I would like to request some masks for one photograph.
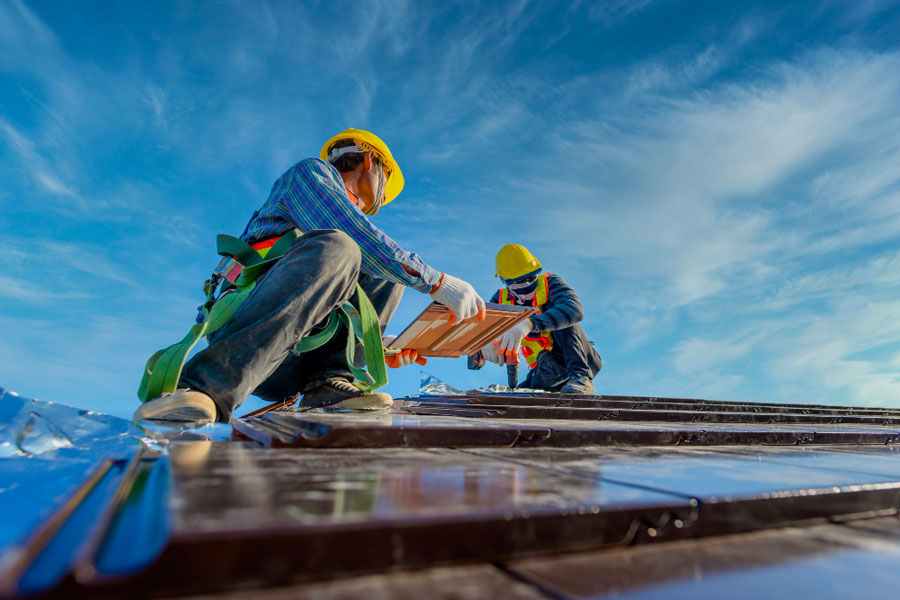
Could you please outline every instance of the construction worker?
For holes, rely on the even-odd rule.
[[[518,387],[531,388],[563,393],[593,394],[592,381],[602,367],[601,358],[588,340],[580,324],[584,314],[579,298],[560,276],[542,272],[542,265],[523,245],[507,244],[501,248],[496,257],[496,275],[506,285],[493,295],[491,302],[533,307],[540,311],[481,350],[485,359],[504,366],[506,355],[522,352],[530,368],[526,378]]]
[[[400,301],[405,286],[427,294],[450,309],[455,319],[484,318],[484,301],[467,282],[432,268],[415,254],[405,251],[368,219],[397,197],[405,184],[402,172],[384,141],[366,130],[347,129],[327,141],[318,157],[301,160],[276,180],[265,204],[252,216],[240,240],[256,249],[266,248],[286,232],[300,231],[287,250],[257,282],[232,316],[209,337],[209,346],[185,363],[175,392],[147,400],[134,414],[135,419],[228,421],[235,409],[251,394],[273,402],[303,394],[301,407],[378,408],[392,404],[389,394],[363,391],[354,384],[348,357],[348,332],[346,326],[320,347],[297,355],[297,342],[325,328],[333,311],[348,301],[359,309],[358,283],[377,313],[378,342]],[[392,357],[393,367],[417,361],[414,351]],[[357,368],[364,359],[358,343],[352,361]],[[223,302],[222,292],[210,304]]]

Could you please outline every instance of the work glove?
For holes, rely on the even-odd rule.
[[[444,305],[451,311],[450,324],[464,321],[474,316],[480,321],[485,320],[485,302],[468,282],[449,275],[443,274],[436,290],[431,293],[431,297],[437,302]]]
[[[391,368],[398,368],[416,363],[422,365],[428,364],[426,357],[419,357],[417,350],[407,349],[402,349],[397,352],[385,353],[385,363]],[[383,337],[383,344],[386,348],[390,348],[390,344],[398,337],[392,335]]]
[[[504,358],[499,352],[498,345],[491,343],[481,349],[482,354],[486,360],[496,364],[500,366],[504,366]]]
[[[523,338],[530,333],[533,327],[530,318],[521,322],[505,333],[493,343],[497,348],[498,352],[501,356],[505,354],[517,354]]]

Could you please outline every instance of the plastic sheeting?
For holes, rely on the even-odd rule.
[[[29,399],[0,387],[0,458],[18,458],[36,457],[58,460],[92,460],[102,457],[127,459],[138,447],[144,433],[130,421],[103,414],[45,401]]]
[[[62,507],[85,492],[85,486],[96,473],[103,473],[68,515],[18,581],[17,590],[23,593],[40,592],[49,589],[60,581],[96,528],[120,485],[127,485],[129,497],[93,557],[95,576],[117,575],[144,568],[164,547],[171,528],[168,510],[168,440],[230,439],[231,427],[223,424],[168,427],[133,422],[108,415],[45,401],[34,400],[0,388],[0,510],[6,518],[0,519],[0,575],[9,570],[18,573],[22,549],[36,541],[35,536]],[[136,480],[125,478],[126,467],[141,456],[150,457],[140,460]]]
[[[434,376],[424,371],[421,371],[420,389],[420,393],[430,395],[461,395],[465,393],[461,390],[456,388]]]
[[[450,395],[454,396],[463,395],[467,393],[422,370],[421,373],[420,386],[419,393],[425,395]],[[507,386],[497,384],[493,384],[485,388],[479,388],[473,392],[490,393],[540,393],[544,391],[527,388],[511,388]]]
[[[0,549],[19,540],[55,511],[85,479],[97,464],[106,459],[126,460],[139,449],[144,435],[141,429],[129,421],[107,415],[49,402],[29,399],[0,387],[0,513],[7,516],[0,520]]]

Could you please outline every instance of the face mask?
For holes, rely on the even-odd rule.
[[[526,283],[513,283],[507,284],[507,288],[515,297],[521,301],[531,300],[534,296],[536,292],[538,282],[536,278],[531,281]]]

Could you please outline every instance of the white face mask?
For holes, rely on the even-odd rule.
[[[532,300],[535,296],[537,287],[537,278],[528,283],[513,283],[507,284],[507,288],[511,294],[517,298],[518,300],[523,302]]]

